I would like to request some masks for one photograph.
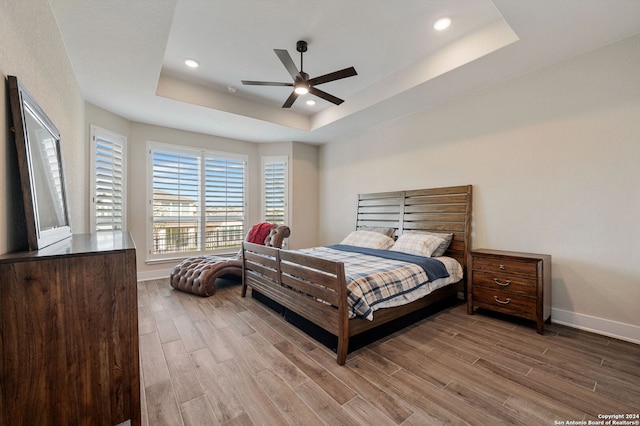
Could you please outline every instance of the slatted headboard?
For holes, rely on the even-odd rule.
[[[356,229],[366,227],[387,227],[396,229],[396,237],[407,231],[420,230],[434,232],[453,233],[454,237],[451,245],[445,254],[458,260],[465,270],[466,277],[466,261],[468,252],[470,248],[472,201],[472,185],[389,192],[362,194],[358,196],[357,220]]]

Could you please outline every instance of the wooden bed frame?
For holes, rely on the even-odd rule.
[[[420,299],[402,306],[375,310],[373,322],[359,318],[349,319],[346,285],[343,263],[330,261],[291,251],[277,249],[249,243],[243,243],[242,297],[246,296],[247,288],[251,287],[263,295],[313,323],[337,337],[337,364],[343,365],[347,357],[349,338],[449,298],[455,297],[466,289],[466,260],[470,247],[472,200],[472,185],[368,194],[359,194],[356,229],[367,227],[388,227],[396,229],[396,236],[408,231],[421,230],[437,232],[452,232],[455,236],[445,255],[457,259],[464,268],[464,278],[459,282],[439,289]]]

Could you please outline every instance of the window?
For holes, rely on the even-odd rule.
[[[90,187],[91,193],[92,212],[90,220],[91,229],[96,231],[111,230],[126,230],[126,209],[125,176],[126,138],[120,135],[92,125],[91,130],[91,174],[92,178]]]
[[[245,180],[246,156],[191,149],[149,142],[150,168],[150,189],[149,203],[151,207],[150,258],[172,258],[203,253],[222,251],[239,247],[245,235]]]
[[[263,202],[262,217],[264,221],[279,224],[286,224],[288,217],[287,211],[288,203],[288,190],[287,186],[288,180],[288,160],[286,156],[271,156],[262,158],[263,180]]]

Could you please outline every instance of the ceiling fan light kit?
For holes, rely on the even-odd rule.
[[[305,83],[300,81],[295,84],[294,92],[298,94],[299,95],[303,95],[309,93],[309,88],[304,84]]]
[[[345,101],[321,90],[314,87],[317,85],[357,75],[355,68],[351,67],[310,79],[308,74],[303,71],[303,54],[307,51],[308,45],[306,41],[301,40],[296,43],[296,49],[300,54],[300,70],[297,69],[290,55],[287,50],[279,49],[274,49],[274,51],[293,79],[293,83],[273,82],[242,80],[242,85],[282,86],[286,86],[293,87],[293,91],[281,107],[284,108],[290,108],[296,100],[298,96],[310,93],[316,96],[338,105]]]

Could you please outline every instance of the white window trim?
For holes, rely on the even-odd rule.
[[[247,202],[248,198],[248,156],[243,154],[239,154],[195,148],[181,145],[176,145],[152,141],[147,141],[147,160],[146,164],[147,178],[147,187],[146,202],[147,206],[146,215],[147,219],[146,240],[148,248],[146,255],[146,263],[155,263],[165,261],[179,260],[194,256],[212,254],[228,254],[230,249],[221,249],[184,253],[153,254],[153,159],[151,154],[153,149],[166,150],[171,152],[182,153],[189,155],[207,156],[237,161],[243,161],[245,164],[244,191],[245,217],[243,223],[244,229],[247,230],[248,210]],[[201,176],[201,182],[204,182],[204,176]]]
[[[122,167],[123,182],[122,197],[123,208],[122,215],[122,223],[123,231],[128,230],[127,212],[128,208],[127,197],[127,157],[128,150],[126,137],[111,131],[107,130],[95,125],[91,124],[90,129],[90,204],[91,208],[90,215],[90,228],[92,232],[96,230],[96,183],[95,179],[96,171],[96,154],[97,156],[96,139],[99,138],[104,139],[121,145],[123,150]]]

